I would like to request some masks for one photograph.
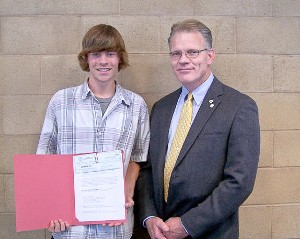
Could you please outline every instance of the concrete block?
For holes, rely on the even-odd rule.
[[[171,28],[172,25],[177,22],[192,18],[200,21],[206,25],[212,31],[213,41],[213,46],[217,53],[236,53],[236,21],[234,18],[226,17],[201,17],[197,16],[174,16],[161,17],[160,24],[160,42],[161,52],[169,52],[169,48],[167,40],[170,34]]]
[[[45,230],[46,235],[46,239],[51,238],[52,237],[52,233],[47,230]]]
[[[40,76],[40,58],[37,56],[0,56],[0,84],[1,86],[0,91],[0,95],[18,95],[35,94],[39,94],[41,86],[40,81],[41,83]]]
[[[149,54],[145,55],[135,54],[130,54],[130,62],[131,66],[123,71],[121,74],[122,78],[122,85],[126,88],[134,91],[138,93],[157,93],[168,93],[173,91],[181,86],[180,82],[176,79],[171,68],[170,63],[170,59],[168,55],[155,55]]]
[[[213,64],[213,71],[216,76],[221,78],[220,80],[238,90],[245,92],[273,92],[273,60],[271,56],[259,55],[245,55],[217,54],[215,60]]]
[[[300,165],[300,131],[296,130],[292,131],[275,131],[274,134],[274,166],[277,167],[299,167]]]
[[[273,16],[300,16],[300,10],[299,12],[300,6],[300,1],[298,0],[274,0],[272,1],[273,9]]]
[[[300,205],[296,204],[294,205],[290,204],[292,205],[277,205],[273,206],[272,213],[272,239],[289,239],[293,238],[295,239],[300,238]]]
[[[237,18],[237,53],[247,53],[270,54],[300,54],[299,42],[300,36],[299,22],[299,18],[293,17],[276,17],[268,17],[262,18],[251,17],[247,18]]]
[[[83,36],[87,30],[93,26],[101,23],[111,25],[117,29],[121,34],[124,39],[127,51],[130,53],[140,53],[138,54],[147,53],[159,52],[159,17],[153,16],[86,16],[82,18],[81,36]]]
[[[5,54],[16,54],[20,55],[27,54],[71,54],[78,53],[79,49],[79,17],[75,16],[38,16],[40,17],[31,16],[29,17],[2,17],[0,26],[2,47],[1,51]]]
[[[300,200],[300,167],[294,167],[290,168],[281,168],[265,169],[259,168],[253,192],[244,204],[246,205],[269,204],[279,204],[298,203]]]
[[[300,82],[299,78],[300,72],[300,57],[298,56],[275,56],[274,59],[274,87],[276,92],[300,92]]]
[[[300,93],[263,93],[259,94],[255,93],[251,93],[250,96],[254,98],[258,105],[259,110],[261,130],[291,130],[300,128],[300,108],[298,107],[300,100]]]
[[[0,174],[0,212],[5,212],[5,192],[4,187],[5,189],[4,179],[4,175],[2,174]],[[2,165],[2,160],[0,160],[0,161]]]
[[[46,110],[51,96],[6,96],[3,101],[3,116],[4,134],[18,135],[23,134],[40,134],[45,115]]]
[[[242,239],[259,239],[271,239],[272,237],[271,233],[272,227],[272,207],[270,206],[246,206],[248,207],[241,206],[239,212],[239,217],[240,233],[239,238]]]
[[[0,136],[0,142],[1,148],[5,149],[6,150],[1,150],[2,153],[0,157],[1,164],[0,165],[0,173],[12,173],[14,172],[13,163],[13,158],[15,154],[35,154],[37,147],[39,136],[40,135],[2,135],[4,136]]]
[[[120,14],[125,15],[181,15],[193,15],[193,14],[195,10],[195,5],[193,0],[179,1],[181,0],[168,0],[164,1],[158,0],[150,0],[152,1],[146,0],[124,0],[120,1]]]
[[[3,101],[1,95],[0,97],[0,135],[4,134],[3,133]]]
[[[4,176],[5,192],[5,211],[9,213],[14,213],[15,211],[15,205],[14,188],[14,175],[12,174],[7,174]]]
[[[77,59],[77,55],[69,55],[63,56],[48,56],[42,57],[41,69],[42,87],[42,94],[53,94],[59,90],[65,88],[82,84],[88,77],[88,73],[81,70]]]
[[[32,14],[32,15],[41,13],[41,2],[38,0],[29,0],[25,1],[19,0],[4,0],[6,1],[1,1],[0,16],[14,15],[16,16],[21,15]]]
[[[61,14],[65,15],[67,14],[74,15],[79,14],[84,15],[93,14],[100,15],[104,15],[119,14],[119,1],[103,0],[100,1],[98,0],[72,1],[66,0],[44,0],[41,6],[42,13],[46,15],[49,14],[56,14],[54,15]]]
[[[261,149],[260,154],[259,167],[272,167],[273,165],[273,158],[274,148],[273,143],[274,145],[273,133],[270,131],[261,131]]]
[[[45,234],[46,236],[45,230],[41,230],[22,232],[16,232],[15,219],[15,214],[9,213],[5,214],[0,214],[0,238],[3,239],[29,239],[27,238],[34,239],[46,239]]]
[[[232,0],[223,1],[221,0],[216,0],[208,1],[196,0],[195,12],[199,15],[213,15],[218,16],[222,15],[233,16],[272,16],[272,0],[257,0],[253,1],[249,0],[238,0],[240,1]]]

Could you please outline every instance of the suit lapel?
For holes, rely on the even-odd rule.
[[[181,88],[180,88],[170,95],[167,102],[164,102],[165,106],[165,110],[164,111],[159,114],[161,114],[160,117],[164,120],[163,125],[163,126],[160,130],[162,131],[162,135],[161,133],[162,138],[160,139],[162,144],[160,155],[163,157],[165,157],[168,145],[168,140],[169,130],[174,111],[175,111],[176,105],[181,92]]]
[[[200,108],[192,124],[186,139],[183,145],[177,161],[175,167],[179,164],[188,151],[191,147],[194,142],[213,113],[217,108],[221,101],[220,97],[218,96],[222,95],[222,83],[216,78],[214,78],[213,82],[204,98],[204,99]]]
[[[180,88],[168,96],[167,95],[166,101],[163,101],[163,110],[159,112],[159,116],[163,121],[162,127],[158,129],[161,133],[158,135],[160,135],[160,139],[155,139],[160,141],[161,146],[156,149],[159,150],[158,156],[157,154],[156,164],[153,165],[154,169],[158,174],[158,176],[163,182],[164,178],[164,174],[165,158],[167,153],[168,141],[169,127],[170,129],[171,122],[179,96],[181,92],[181,88]],[[163,189],[163,184],[158,184],[159,189],[160,187],[159,193],[159,197],[157,197],[162,199],[161,204],[162,202],[161,207],[163,204],[163,193],[164,187]]]

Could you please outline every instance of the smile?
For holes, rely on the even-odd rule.
[[[110,68],[98,68],[97,71],[103,72],[107,72],[111,70]]]
[[[193,69],[179,69],[176,71],[181,72],[189,72]]]

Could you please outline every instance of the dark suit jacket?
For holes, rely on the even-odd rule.
[[[141,168],[136,190],[137,198],[136,207],[140,222],[149,216],[158,216],[165,220],[171,217],[180,217],[191,238],[220,238],[233,239],[238,238],[238,208],[252,192],[255,180],[259,158],[260,138],[260,133],[257,107],[254,101],[249,97],[223,84],[215,78],[206,95],[187,136],[177,161],[171,177],[168,203],[164,203],[163,192],[163,174],[168,142],[168,131],[181,89],[177,90],[158,101],[153,107],[151,115],[151,127],[150,146],[147,165]]]

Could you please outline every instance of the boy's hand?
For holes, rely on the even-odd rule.
[[[61,231],[69,230],[71,226],[70,225],[70,224],[65,221],[64,221],[60,219],[58,220],[50,221],[50,225],[48,229],[51,232],[63,232]]]

